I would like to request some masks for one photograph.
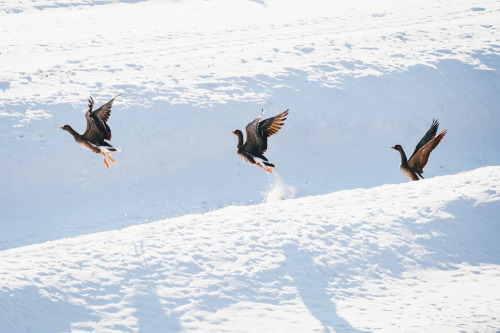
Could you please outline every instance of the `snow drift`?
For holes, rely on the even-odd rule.
[[[366,190],[360,189],[249,206],[230,207],[203,214],[188,215],[119,230],[54,241],[0,252],[0,308],[3,312],[0,329],[3,333],[34,330],[38,332],[73,331],[252,332],[322,332],[423,331],[430,327],[441,332],[495,332],[500,326],[497,309],[500,301],[499,268],[500,167],[488,167],[465,173],[398,185],[386,185]]]

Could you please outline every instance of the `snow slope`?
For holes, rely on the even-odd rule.
[[[498,238],[500,231],[500,167],[486,167],[469,172],[398,185],[394,184],[247,206],[233,206],[203,214],[188,215],[124,229],[53,241],[0,252],[0,332],[36,331],[149,332],[425,332],[497,332],[500,328],[499,308],[500,300],[500,245]]]
[[[417,3],[394,1],[247,1],[243,0],[185,1],[109,1],[62,0],[10,1],[0,2],[0,180],[0,221],[3,232],[0,248],[4,249],[137,224],[190,213],[204,212],[221,207],[262,202],[277,181],[293,187],[297,197],[406,181],[398,171],[399,155],[387,148],[398,143],[410,152],[436,117],[449,133],[431,157],[425,176],[433,177],[500,163],[499,25],[500,5],[497,1],[421,1]],[[270,177],[235,156],[236,138],[230,131],[243,127],[264,109],[269,117],[289,108],[291,112],[283,130],[271,139],[267,156],[277,166],[278,178]],[[119,92],[109,123],[113,132],[112,144],[122,149],[109,171],[100,158],[81,149],[59,126],[70,124],[78,131],[85,131],[84,111],[90,94],[101,104]]]

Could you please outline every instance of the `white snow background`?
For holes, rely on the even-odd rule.
[[[0,332],[499,332],[500,320],[500,2],[492,0],[402,1],[197,0],[175,1],[6,0],[0,4]],[[282,131],[270,138],[267,158],[277,166],[272,176],[236,156],[237,137],[230,132],[253,120],[264,108],[266,117],[291,109]],[[83,133],[88,99],[92,94],[98,107],[117,94],[108,123],[114,135],[110,143],[123,151],[112,155],[116,162],[107,169],[100,156],[81,149],[61,126],[66,124]],[[408,183],[399,172],[400,155],[389,147],[400,143],[409,155],[435,117],[448,134],[432,154],[423,181]]]

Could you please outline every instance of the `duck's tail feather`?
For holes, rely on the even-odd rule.
[[[264,160],[263,159],[263,164],[267,165],[266,166],[274,168],[275,166],[275,165],[271,163]]]

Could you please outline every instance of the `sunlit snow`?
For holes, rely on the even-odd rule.
[[[499,332],[500,324],[500,2],[492,0],[353,1],[245,0],[102,0],[1,0],[0,6],[0,332]],[[98,107],[117,94],[108,123],[113,133],[111,144],[122,150],[112,155],[116,163],[107,170],[101,156],[82,149],[60,126],[69,124],[78,132],[85,132],[87,100],[92,95]],[[266,118],[290,109],[284,128],[270,138],[266,155],[276,167],[273,175],[237,157],[235,129],[243,130],[264,108]],[[432,153],[422,181],[408,183],[399,170],[400,155],[389,147],[399,143],[409,155],[435,118],[449,133]]]

